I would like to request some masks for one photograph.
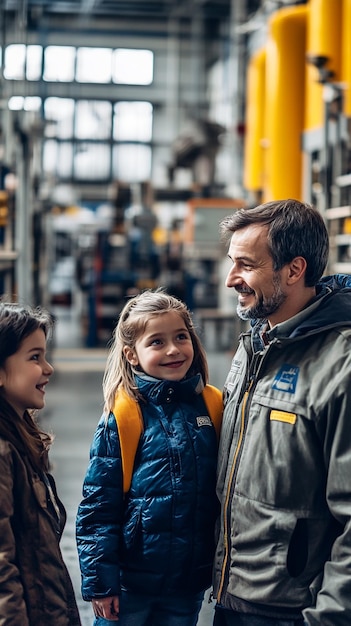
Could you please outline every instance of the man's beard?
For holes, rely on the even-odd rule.
[[[284,303],[286,296],[283,292],[280,285],[280,278],[278,274],[274,274],[273,278],[274,290],[273,295],[265,299],[262,297],[251,307],[242,307],[238,302],[237,309],[237,313],[240,318],[245,321],[253,319],[266,319],[278,310],[280,306]]]

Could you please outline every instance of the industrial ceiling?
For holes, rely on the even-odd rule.
[[[167,18],[174,13],[179,15],[184,14],[188,15],[191,10],[195,8],[200,9],[206,17],[212,18],[229,16],[231,0],[3,0],[5,11],[32,11],[39,12],[43,15],[64,14],[78,15],[87,14],[95,16],[121,18],[126,17]]]
[[[234,1],[237,7],[239,2],[246,17],[252,14],[267,0],[230,0],[0,0],[0,7],[7,23],[12,17],[22,18],[30,24],[41,19],[49,20],[59,16],[86,17],[99,19],[107,18],[116,20],[123,19],[167,20],[173,17],[180,18],[188,18],[194,15],[201,15],[206,22],[228,20],[233,12]]]

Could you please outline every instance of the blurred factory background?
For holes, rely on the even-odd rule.
[[[311,0],[304,2],[261,0],[2,0],[0,4],[1,70],[0,97],[0,293],[47,307],[54,311],[76,311],[85,347],[105,346],[126,295],[147,287],[162,285],[183,298],[202,321],[219,319],[223,328],[234,304],[223,286],[227,255],[219,240],[218,225],[221,218],[242,205],[291,196],[315,203],[326,218],[332,239],[330,270],[351,271],[350,146],[351,88],[351,0]]]
[[[351,272],[351,0],[315,0],[292,2],[285,0],[0,0],[0,293],[5,297],[47,307],[58,320],[51,357],[56,371],[47,393],[47,407],[41,414],[44,427],[56,434],[52,454],[54,475],[69,516],[62,544],[77,594],[83,626],[92,626],[92,607],[82,601],[74,534],[76,512],[88,459],[90,442],[102,408],[101,384],[108,341],[126,297],[148,287],[163,286],[186,301],[193,312],[208,354],[211,383],[222,387],[242,324],[235,314],[235,296],[223,286],[228,262],[218,229],[220,220],[241,206],[290,197],[314,203],[324,216],[332,239],[328,272]],[[212,622],[213,605],[204,602],[198,626],[209,626]]]

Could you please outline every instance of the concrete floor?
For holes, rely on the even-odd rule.
[[[54,345],[51,356],[55,371],[47,390],[46,408],[40,414],[41,425],[55,434],[55,439],[50,456],[59,494],[67,510],[67,523],[61,544],[63,555],[70,572],[75,590],[83,626],[91,626],[93,621],[91,605],[82,600],[80,592],[80,575],[75,542],[75,516],[80,499],[83,480],[87,466],[91,440],[97,423],[102,411],[102,378],[107,352],[102,349],[84,349],[80,335],[79,322],[70,311],[59,312]],[[211,383],[222,388],[231,360],[231,352],[214,353],[208,350],[208,355]],[[213,617],[214,603],[208,603],[207,592],[200,615],[198,626],[211,626]]]

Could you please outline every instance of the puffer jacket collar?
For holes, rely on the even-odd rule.
[[[139,372],[135,372],[135,381],[143,397],[146,401],[156,405],[160,405],[174,401],[179,401],[188,399],[195,394],[200,394],[204,388],[204,384],[201,375],[198,374],[190,378],[179,381],[160,380]]]

